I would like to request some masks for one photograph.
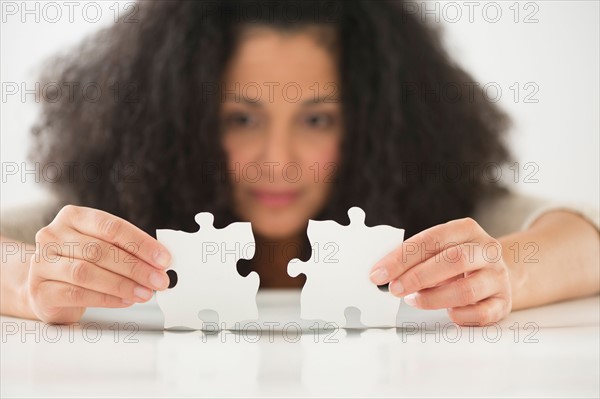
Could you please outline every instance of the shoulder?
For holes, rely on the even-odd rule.
[[[525,194],[512,191],[507,191],[496,196],[485,200],[479,203],[472,216],[490,235],[497,237],[528,228],[535,220],[545,213],[557,210],[569,211],[581,216],[600,230],[600,213],[597,207],[583,203],[560,201]]]

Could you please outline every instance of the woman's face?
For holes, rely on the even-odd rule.
[[[225,73],[221,101],[222,136],[233,188],[235,210],[239,216],[252,222],[255,233],[269,239],[283,239],[293,237],[306,227],[307,220],[316,215],[326,202],[338,162],[342,132],[342,112],[339,97],[339,85],[337,68],[334,56],[314,35],[306,31],[286,33],[267,28],[254,27],[245,31]]]

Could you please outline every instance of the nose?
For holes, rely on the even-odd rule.
[[[283,172],[289,168],[291,164],[297,163],[294,146],[291,133],[285,125],[275,126],[269,130],[263,143],[263,148],[261,152],[261,156],[260,163],[263,169],[263,176],[269,177],[269,183],[278,183],[284,180]]]

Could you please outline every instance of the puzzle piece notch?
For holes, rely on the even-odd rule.
[[[198,225],[199,227],[198,231],[199,231],[204,228],[206,229],[210,229],[215,230],[214,225],[214,216],[212,213],[208,212],[202,212],[195,215],[194,219]]]
[[[164,328],[186,327],[196,329],[203,329],[204,322],[198,315],[204,311],[215,311],[219,317],[219,325],[225,322],[225,328],[235,328],[241,321],[258,319],[258,312],[256,301],[256,295],[259,285],[259,276],[254,271],[244,278],[238,274],[236,265],[239,259],[251,259],[255,253],[255,244],[250,222],[236,222],[222,229],[214,229],[214,216],[206,211],[195,215],[195,220],[199,226],[198,231],[191,233],[173,230],[157,230],[157,239],[167,247],[172,255],[172,263],[170,269],[177,273],[177,284],[169,289],[157,292],[157,302],[164,316]]]
[[[353,327],[346,323],[345,311],[351,306],[360,310],[362,324],[369,327],[390,327],[396,325],[396,317],[401,300],[381,290],[369,280],[369,271],[374,264],[402,243],[404,238],[404,230],[384,225],[369,227],[365,225],[365,212],[356,206],[347,211],[351,222],[348,226],[341,225],[334,221],[309,221],[308,234],[313,250],[312,258],[305,262],[293,258],[288,265],[288,275],[295,277],[302,273],[308,277],[301,294],[301,318],[306,319],[317,319],[333,322],[340,326]],[[334,252],[321,256],[329,248],[333,248]],[[332,254],[338,258],[332,258]]]
[[[365,226],[366,214],[361,208],[357,207],[353,207],[348,210],[348,213],[350,221],[350,226],[360,227],[361,226]]]

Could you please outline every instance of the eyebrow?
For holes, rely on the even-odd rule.
[[[340,102],[340,98],[337,96],[326,95],[321,97],[305,100],[301,103],[303,106],[307,106],[319,104],[324,103],[336,103]],[[240,101],[237,101],[229,96],[227,96],[224,102],[244,103],[250,106],[257,107],[261,107],[265,104],[260,100],[253,99],[243,96],[240,97]]]
[[[340,102],[340,100],[339,96],[335,96],[328,95],[317,98],[310,99],[303,102],[303,105],[310,105],[322,103],[336,103]]]

